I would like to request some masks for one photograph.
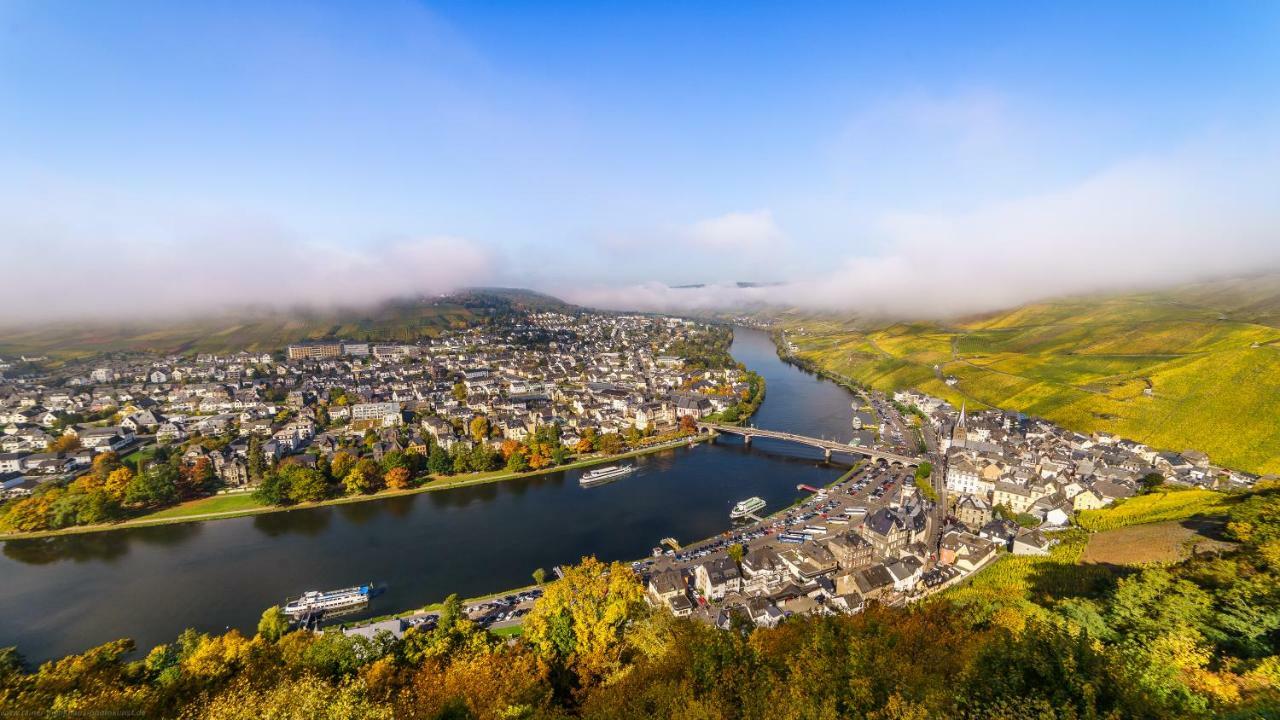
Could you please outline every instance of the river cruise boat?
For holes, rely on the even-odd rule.
[[[752,497],[736,504],[733,508],[730,514],[731,519],[739,519],[755,513],[766,506],[766,502],[759,497]]]
[[[283,608],[284,613],[296,619],[319,614],[349,610],[368,604],[371,590],[371,585],[362,585],[337,590],[323,591],[308,591],[298,598],[288,601]]]
[[[635,470],[634,466],[630,465],[624,466],[610,466],[593,470],[583,474],[579,480],[580,485],[584,487],[599,484],[605,483],[630,474]]]

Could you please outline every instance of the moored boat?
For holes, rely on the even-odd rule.
[[[766,506],[766,502],[761,497],[751,497],[736,504],[731,511],[730,515],[731,519],[739,519],[755,513]]]
[[[370,598],[371,585],[361,585],[336,590],[324,591],[308,591],[298,598],[287,601],[283,609],[284,613],[296,619],[331,612],[351,609],[367,604]]]

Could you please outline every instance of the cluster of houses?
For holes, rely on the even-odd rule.
[[[799,543],[780,544],[767,535],[762,542],[745,542],[740,563],[730,558],[726,552],[716,552],[692,562],[661,563],[645,577],[648,601],[679,616],[693,616],[725,626],[735,613],[769,628],[791,614],[827,614],[860,612],[869,600],[892,604],[903,603],[935,575],[926,572],[934,554],[929,541],[928,505],[916,494],[906,489],[897,499],[836,531],[819,534]],[[985,541],[965,554],[948,558],[948,562],[971,572],[996,556],[996,543]]]
[[[939,443],[933,461],[945,478],[947,510],[931,520],[931,504],[905,481],[881,505],[834,530],[811,535],[800,544],[780,543],[777,534],[746,538],[740,563],[729,558],[725,541],[712,553],[696,553],[696,559],[676,558],[676,562],[659,561],[645,575],[649,603],[680,616],[690,615],[726,626],[734,613],[766,627],[792,614],[859,612],[870,599],[889,604],[902,604],[940,590],[980,569],[1006,551],[1017,555],[1049,555],[1056,531],[1068,527],[1078,511],[1100,508],[1138,493],[1153,474],[1168,483],[1221,489],[1249,486],[1257,479],[1250,474],[1214,467],[1200,451],[1163,452],[1103,433],[1084,435],[1024,415],[999,411],[969,412],[962,406],[958,411],[943,400],[912,392],[895,393],[894,401],[919,409],[932,425]],[[868,419],[855,417],[855,430],[871,424]],[[772,530],[795,532],[772,521]],[[837,497],[843,492],[838,485],[830,491]]]
[[[702,418],[735,405],[749,387],[738,368],[694,369],[668,349],[705,340],[709,327],[686,319],[582,313],[539,312],[519,315],[504,325],[463,329],[413,344],[377,344],[349,341],[299,343],[280,352],[160,356],[140,353],[106,355],[66,364],[47,374],[0,377],[0,492],[12,497],[29,493],[39,482],[72,477],[90,464],[96,451],[129,451],[148,442],[177,445],[196,437],[229,439],[220,449],[186,448],[190,463],[207,456],[227,487],[246,485],[249,438],[256,435],[267,460],[303,453],[329,454],[371,429],[378,434],[374,459],[389,450],[426,450],[432,442],[447,449],[475,442],[468,430],[473,417],[487,418],[495,445],[506,439],[525,440],[541,425],[558,425],[563,443],[570,446],[585,434],[673,428],[683,416]],[[48,451],[65,434],[77,435],[79,448],[64,452]]]
[[[954,516],[967,526],[978,529],[990,522],[999,507],[1006,516],[1029,516],[1046,529],[1067,526],[1076,512],[1101,508],[1139,493],[1146,478],[1157,476],[1162,482],[1219,489],[1250,486],[1257,478],[1246,473],[1213,467],[1204,453],[1189,450],[1181,453],[1161,452],[1137,442],[1102,433],[1086,435],[1066,430],[1048,422],[1002,411],[967,413],[963,407],[957,416],[941,404],[933,409],[946,459],[945,481]],[[900,398],[918,406],[921,398],[907,395]]]

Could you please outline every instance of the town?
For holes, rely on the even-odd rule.
[[[176,355],[114,354],[57,364],[30,358],[8,363],[0,382],[0,489],[9,501],[4,517],[14,531],[48,530],[113,520],[211,494],[256,491],[267,503],[282,504],[411,487],[447,476],[505,469],[517,473],[669,443],[693,432],[693,421],[710,418],[730,422],[750,413],[763,397],[763,382],[728,357],[729,329],[684,319],[596,313],[527,312],[496,326],[473,326],[414,343],[385,344],[334,340],[294,344],[275,352]]]
[[[795,507],[729,531],[724,536],[678,549],[655,548],[655,556],[632,565],[643,576],[650,604],[727,628],[737,615],[767,628],[794,614],[857,613],[870,601],[901,606],[949,588],[1002,555],[1048,555],[1057,532],[1069,528],[1078,512],[1101,508],[1161,485],[1240,490],[1252,486],[1256,476],[1213,466],[1201,451],[1163,452],[1106,434],[1084,435],[1017,413],[989,411],[971,413],[924,394],[900,390],[889,399],[879,392],[863,392],[864,408],[853,413],[859,439],[873,432],[877,445],[902,450],[904,433],[915,435],[927,459],[914,468],[882,459],[862,462],[842,478]]]

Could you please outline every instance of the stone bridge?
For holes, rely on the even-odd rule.
[[[758,437],[786,441],[817,448],[823,450],[825,459],[830,460],[832,453],[860,455],[875,460],[884,460],[889,463],[913,467],[917,466],[922,462],[921,458],[901,455],[872,448],[805,436],[781,431],[766,430],[753,427],[700,422],[696,424],[700,433],[710,433],[730,434],[742,436],[745,443],[749,445],[754,437]]]

